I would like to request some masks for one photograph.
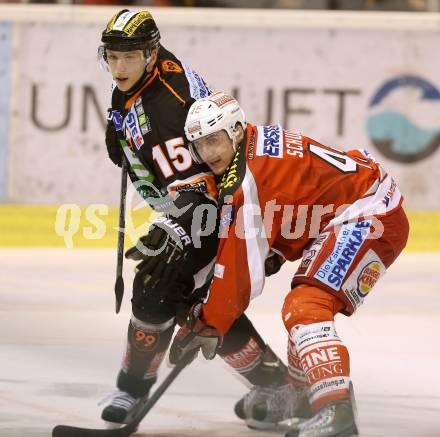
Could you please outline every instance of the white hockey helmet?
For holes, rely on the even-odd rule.
[[[225,130],[233,143],[234,151],[236,147],[236,124],[240,123],[244,131],[247,125],[244,112],[235,98],[223,92],[215,92],[209,96],[195,101],[191,106],[188,113],[185,124],[185,134],[190,144],[190,149],[197,162],[202,162],[195,149],[191,143],[196,140],[218,131]]]

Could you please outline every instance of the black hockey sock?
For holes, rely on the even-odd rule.
[[[160,325],[147,324],[132,316],[128,329],[126,353],[117,380],[117,387],[121,390],[125,391],[136,397],[141,397],[148,393],[152,385],[156,382],[157,376],[157,371],[165,355],[171,340],[174,330],[174,324],[173,319]]]
[[[219,354],[226,363],[253,385],[258,385],[262,386],[282,384],[286,379],[286,367],[273,351],[265,343],[254,327],[250,320],[244,314],[238,319],[237,319],[225,336],[223,344]]]

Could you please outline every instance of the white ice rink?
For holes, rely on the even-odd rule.
[[[59,423],[101,428],[99,400],[112,391],[122,355],[129,315],[129,298],[133,264],[125,262],[126,296],[121,314],[115,316],[113,289],[115,258],[115,250],[2,250],[0,254],[0,437],[50,437],[53,426]],[[351,318],[337,316],[337,330],[350,350],[352,375],[356,393],[362,437],[440,437],[440,254],[404,254],[371,293],[363,307]],[[247,390],[242,383],[234,378],[218,359],[210,362],[199,359],[182,373],[141,424],[137,435],[147,437],[206,437],[276,436],[281,434],[250,431],[233,415],[233,404]],[[280,308],[295,266],[285,266],[278,276],[268,281],[263,296],[252,302],[248,314],[273,348],[285,358],[286,334],[280,319]],[[163,365],[161,375],[170,370]]]

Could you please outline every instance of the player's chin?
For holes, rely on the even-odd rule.
[[[116,84],[120,91],[127,91],[130,89],[131,85],[131,81],[128,79],[116,79]]]
[[[211,170],[216,176],[220,176],[224,173],[224,169],[223,167],[215,166],[210,166]]]
[[[223,174],[226,168],[221,162],[222,161],[218,160],[214,162],[207,162],[208,165],[211,170],[215,175],[219,176]]]

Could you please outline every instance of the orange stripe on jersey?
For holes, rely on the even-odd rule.
[[[176,98],[178,100],[181,102],[182,106],[185,106],[187,102],[182,98],[166,80],[161,77],[160,72],[159,75],[159,79],[171,92]]]
[[[157,67],[155,67],[155,68],[152,75],[147,81],[134,95],[130,97],[125,104],[125,109],[129,109],[132,106],[136,100],[142,93],[152,82],[158,74],[159,72]]]
[[[206,175],[202,177],[197,178],[190,181],[186,181],[172,186],[169,188],[174,192],[179,192],[183,188],[187,191],[191,191],[192,185],[195,189],[193,190],[196,191],[197,185],[205,185],[206,193],[213,199],[217,200],[218,194],[218,190],[217,185],[213,176]]]

